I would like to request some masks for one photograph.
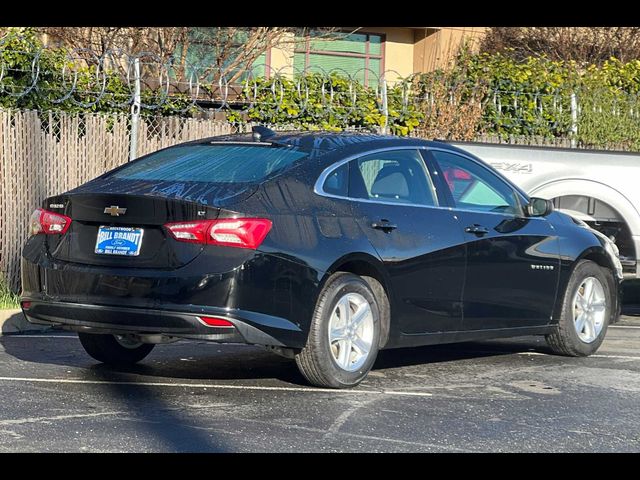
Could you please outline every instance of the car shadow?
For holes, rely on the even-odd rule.
[[[73,336],[68,332],[47,335],[47,338],[26,334],[0,335],[0,342],[6,354],[27,362],[78,368],[89,372],[98,372],[110,381],[140,381],[141,377],[163,379],[188,380],[261,380],[301,385],[308,385],[292,360],[273,354],[260,347],[235,344],[222,345],[213,343],[183,341],[166,345],[158,345],[146,359],[136,365],[121,367],[102,365],[86,354],[77,338],[55,338]]]
[[[149,448],[155,451],[182,452],[233,452],[234,448],[222,441],[213,429],[204,429],[198,418],[199,413],[180,402],[173,391],[159,390],[164,387],[143,384],[148,376],[166,376],[167,370],[163,364],[179,363],[180,359],[164,359],[158,367],[154,361],[151,366],[142,364],[126,369],[115,368],[95,362],[83,350],[77,338],[65,338],[71,334],[65,333],[61,335],[17,334],[0,336],[3,353],[22,361],[40,365],[35,370],[28,366],[29,374],[18,373],[12,361],[0,366],[1,376],[37,377],[50,379],[61,378],[71,378],[87,382],[82,388],[82,400],[78,405],[91,404],[90,398],[95,395],[105,404],[121,413],[117,418],[118,423],[110,424],[117,431],[122,443],[113,447],[117,450],[129,448],[128,439],[141,438],[143,448]],[[195,388],[189,396],[212,393]],[[173,370],[174,374],[182,375],[181,370]],[[66,367],[63,371],[50,365]],[[70,389],[69,395],[74,395]]]
[[[50,337],[33,347],[27,335],[0,336],[0,342],[6,353],[23,361],[80,368],[90,378],[95,374],[108,381],[137,381],[154,379],[223,381],[234,380],[244,380],[259,381],[263,384],[271,385],[286,384],[300,386],[309,386],[298,370],[294,361],[271,353],[260,347],[235,344],[226,345],[201,342],[182,342],[157,346],[148,357],[139,364],[123,367],[108,366],[98,363],[86,354],[77,339]],[[380,370],[490,357],[497,357],[525,352],[552,353],[545,345],[534,337],[519,339],[461,343],[386,350],[380,351],[373,369]]]
[[[241,347],[243,351],[233,351],[225,352],[225,347],[221,347],[222,351],[214,355],[209,354],[206,350],[210,345],[198,345],[187,358],[183,355],[173,356],[164,355],[160,358],[150,358],[135,365],[123,367],[105,367],[105,376],[109,370],[121,374],[149,377],[161,379],[222,381],[233,380],[257,380],[269,383],[283,383],[304,386],[308,385],[305,379],[299,372],[294,361],[269,353],[258,347]]]
[[[425,365],[464,360],[478,359],[490,357],[498,357],[528,352],[551,354],[551,350],[545,345],[536,342],[536,337],[526,337],[526,339],[511,339],[507,341],[502,340],[498,343],[494,341],[470,342],[425,346],[408,348],[384,350],[380,352],[372,370],[380,370],[419,365]]]
[[[235,451],[216,436],[214,429],[204,429],[195,414],[186,405],[171,403],[174,396],[160,393],[157,387],[139,384],[131,385],[129,376],[102,364],[97,364],[81,371],[82,380],[106,382],[89,386],[95,393],[99,393],[101,400],[108,400],[110,404],[125,412],[120,419],[135,429],[136,436],[152,439],[154,451],[201,453],[218,453],[231,452]]]
[[[631,316],[637,317],[640,316],[640,304],[628,304],[622,306],[622,315]]]
[[[28,322],[21,310],[15,309],[5,310],[0,311],[0,323],[1,329],[0,334],[4,335],[9,334],[15,334],[25,332],[34,333],[45,332],[51,329],[49,326],[38,325]],[[7,311],[9,315],[7,317]]]

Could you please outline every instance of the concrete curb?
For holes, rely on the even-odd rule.
[[[27,321],[20,309],[9,309],[7,310],[0,310],[0,335],[7,334],[29,332],[39,332],[51,329],[51,327],[32,324]]]

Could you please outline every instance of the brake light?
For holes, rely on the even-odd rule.
[[[31,235],[34,235],[42,233],[47,234],[64,234],[68,229],[71,223],[71,218],[61,214],[38,208],[33,213],[30,220],[30,224],[29,228]]]
[[[272,223],[269,219],[253,218],[224,219],[186,222],[180,222],[165,224],[166,228],[175,240],[185,242],[253,249],[258,248],[272,227]]]
[[[256,249],[262,242],[270,230],[272,225],[272,221],[265,219],[233,219],[217,220],[213,222],[209,231],[209,243],[219,245],[234,246],[244,248]]]

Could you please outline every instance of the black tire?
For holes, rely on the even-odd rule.
[[[106,364],[118,366],[125,366],[134,364],[145,358],[154,348],[155,344],[144,344],[125,346],[113,335],[107,334],[98,334],[78,333],[79,339],[83,347],[88,354],[95,359]]]
[[[379,348],[380,334],[380,310],[379,305],[368,283],[360,277],[351,273],[338,272],[329,278],[318,299],[312,320],[306,346],[295,357],[298,368],[307,380],[315,386],[329,388],[347,388],[355,386],[361,382],[366,376],[375,362]],[[361,295],[367,302],[371,310],[373,321],[373,336],[368,356],[365,361],[357,370],[348,371],[340,367],[332,355],[329,339],[329,333],[330,318],[340,299],[349,293],[355,293]]]
[[[554,332],[545,336],[548,344],[555,354],[578,357],[583,356],[588,356],[596,352],[604,340],[609,323],[613,314],[613,291],[614,287],[612,275],[610,271],[589,260],[582,260],[576,266],[568,283],[563,299],[562,308],[558,324]],[[574,295],[583,282],[587,277],[594,277],[598,279],[603,288],[606,301],[604,320],[602,328],[599,334],[592,342],[588,343],[580,339],[574,325],[573,304]]]

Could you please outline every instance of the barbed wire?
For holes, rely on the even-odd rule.
[[[45,53],[47,48],[32,46],[0,56],[0,94],[18,101],[32,95],[45,95],[53,106],[61,107],[67,103],[83,109],[91,109],[101,103],[116,109],[129,109],[135,102],[136,82],[141,83],[143,93],[138,107],[149,113],[171,106],[172,112],[181,115],[195,110],[219,112],[233,110],[244,115],[256,108],[261,108],[266,121],[278,118],[285,121],[306,115],[319,119],[328,111],[339,120],[345,120],[364,111],[359,101],[370,98],[380,113],[388,116],[389,100],[394,99],[393,109],[401,116],[417,109],[428,112],[436,106],[436,93],[443,85],[425,83],[424,78],[416,75],[404,76],[394,70],[378,71],[366,67],[350,72],[340,68],[325,69],[315,65],[302,69],[289,65],[277,69],[265,64],[256,64],[244,69],[229,71],[222,67],[191,61],[180,63],[174,58],[165,59],[152,52],[129,53],[122,50],[109,50],[100,56],[87,49],[55,50],[64,57],[53,63]],[[578,114],[587,111],[640,118],[640,99],[637,94],[623,92],[607,105],[591,101],[582,102],[582,92],[509,90],[462,83],[444,86],[449,90],[449,104],[460,100],[454,89],[466,89],[464,101],[481,103],[484,121],[510,127],[542,125],[553,129],[562,128],[571,118],[571,92],[578,97]],[[292,100],[296,109],[287,109]],[[0,51],[6,47],[0,38]]]

